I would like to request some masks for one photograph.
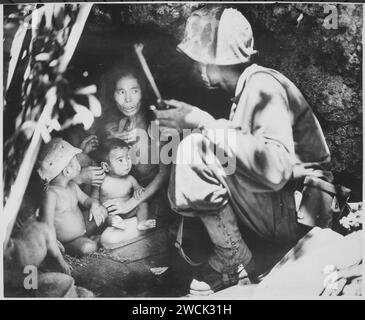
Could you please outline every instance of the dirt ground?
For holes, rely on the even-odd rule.
[[[120,248],[108,251],[104,249],[87,257],[80,259],[66,255],[66,260],[72,267],[72,275],[75,279],[75,284],[90,290],[98,297],[180,297],[188,294],[189,285],[194,273],[194,268],[189,265],[178,255],[177,250],[173,246],[174,235],[166,229],[159,229],[131,241]],[[254,253],[261,266],[263,272],[271,269],[285,254],[290,248],[277,247],[267,243],[256,242],[252,247]],[[193,230],[188,230],[188,237],[184,243],[186,250],[194,261],[203,261],[208,255],[210,251],[209,245],[202,245],[198,246],[196,240],[192,241],[188,238],[198,231],[198,226]],[[150,268],[167,267],[167,271],[160,275],[155,275]],[[191,225],[196,221],[190,221]]]

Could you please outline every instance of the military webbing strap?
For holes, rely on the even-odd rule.
[[[202,264],[204,262],[195,262],[190,259],[189,256],[187,256],[183,249],[182,245],[183,241],[183,234],[184,220],[184,216],[181,216],[181,221],[178,230],[177,237],[175,243],[175,247],[177,248],[180,255],[186,262],[193,266],[198,266]]]

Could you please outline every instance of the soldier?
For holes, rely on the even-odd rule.
[[[160,125],[180,130],[200,128],[202,133],[192,133],[180,142],[177,152],[177,159],[182,159],[173,166],[169,189],[169,198],[173,209],[181,215],[199,217],[205,225],[214,247],[213,252],[206,263],[199,267],[190,287],[191,294],[207,295],[237,283],[239,278],[248,276],[252,281],[257,275],[257,267],[251,253],[238,228],[238,222],[262,238],[281,244],[294,244],[303,234],[296,216],[294,190],[288,182],[295,178],[311,174],[322,177],[324,172],[320,170],[313,170],[330,161],[330,155],[320,126],[310,107],[296,86],[279,72],[254,64],[251,59],[256,54],[251,26],[244,16],[237,10],[220,6],[206,6],[192,13],[187,22],[183,41],[178,45],[178,49],[196,62],[200,68],[202,80],[208,88],[220,88],[234,97],[229,119],[215,119],[208,113],[186,103],[168,99],[169,110],[154,110]],[[223,152],[235,166],[234,172],[228,172],[213,151],[213,146]],[[216,134],[216,129],[224,130],[225,135]]]

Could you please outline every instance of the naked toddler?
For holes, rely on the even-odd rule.
[[[133,176],[129,174],[132,168],[132,162],[130,157],[128,144],[117,138],[112,138],[107,140],[98,150],[98,155],[100,160],[100,164],[106,173],[105,178],[99,190],[99,194],[95,193],[92,195],[95,197],[99,196],[100,203],[106,202],[107,200],[118,199],[126,203],[133,198],[137,201],[143,197],[144,190]],[[138,221],[137,229],[141,231],[153,228],[156,226],[156,219],[148,219],[148,206],[147,202],[142,202],[128,213],[123,215],[123,217],[109,212],[108,224],[119,229],[125,229],[125,225],[123,218],[127,218],[136,216]]]

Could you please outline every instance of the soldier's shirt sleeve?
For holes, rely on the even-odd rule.
[[[245,101],[239,101],[239,104],[244,103],[244,108],[249,108],[251,117],[249,133],[243,133],[241,129],[233,126],[232,122],[223,119],[212,121],[202,125],[203,132],[225,155],[235,166],[234,174],[240,181],[240,185],[248,188],[252,191],[261,192],[280,190],[291,177],[295,158],[294,145],[291,119],[286,92],[280,83],[270,75],[263,73],[258,73],[252,76],[247,86],[248,94],[244,96]]]

